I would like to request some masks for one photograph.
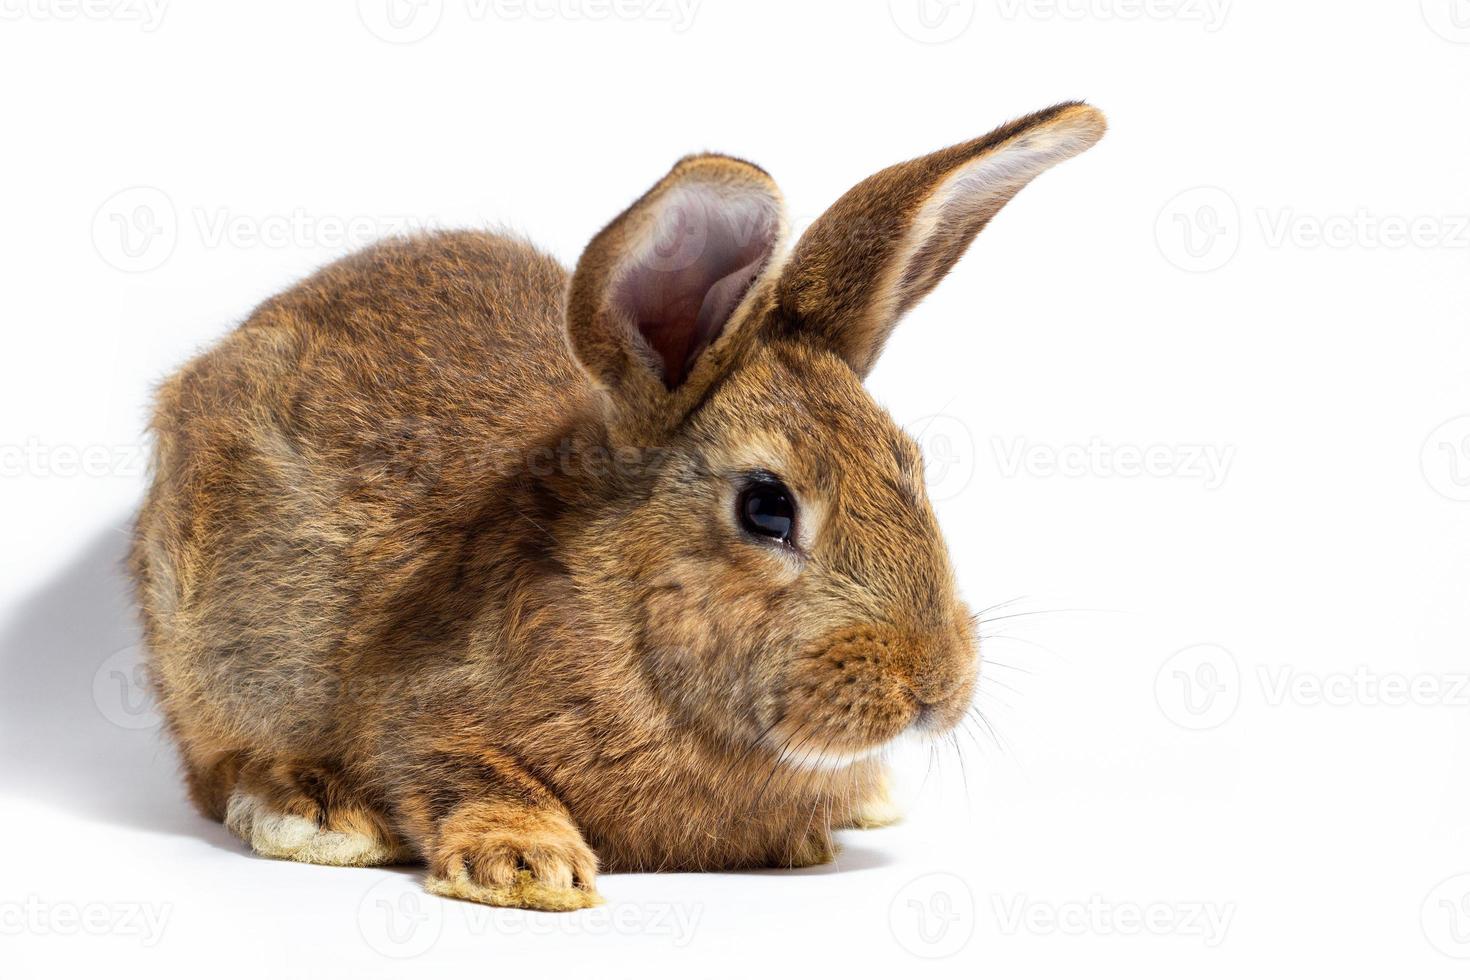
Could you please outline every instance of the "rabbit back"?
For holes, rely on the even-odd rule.
[[[514,238],[484,233],[445,233],[382,243],[332,265],[258,308],[242,326],[163,383],[156,401],[154,479],[138,521],[132,560],[160,704],[192,770],[242,749],[281,757],[310,744],[317,755],[352,736],[342,712],[367,710],[362,690],[349,699],[344,688],[363,679],[363,657],[394,657],[396,664],[376,664],[375,697],[392,699],[395,685],[412,688],[411,648],[381,649],[381,635],[416,638],[425,658],[454,647],[441,633],[469,628],[475,590],[446,587],[464,540],[466,515],[476,515],[528,449],[573,416],[590,388],[568,349],[562,322],[567,272],[556,261]]]

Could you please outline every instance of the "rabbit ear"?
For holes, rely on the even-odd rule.
[[[809,333],[843,357],[861,377],[870,370],[897,320],[941,280],[992,216],[1039,173],[1095,144],[1106,128],[1102,113],[1082,103],[1066,103],[1020,119],[975,140],[885,169],[852,188],[810,227],[797,244],[777,284],[778,322],[788,331]]]
[[[701,366],[701,356],[718,340],[758,275],[767,265],[785,226],[780,196],[770,176],[751,163],[715,154],[682,159],[665,177],[598,234],[586,248],[571,279],[566,323],[574,353],[586,369],[606,387],[639,409],[658,410],[689,396],[690,381]]]

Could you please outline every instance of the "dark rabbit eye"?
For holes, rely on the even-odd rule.
[[[786,543],[790,543],[795,521],[795,501],[788,489],[779,480],[767,474],[762,474],[753,478],[737,498],[737,515],[744,529],[754,535],[773,539]]]

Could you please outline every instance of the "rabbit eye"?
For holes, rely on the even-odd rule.
[[[752,535],[790,543],[795,522],[795,502],[793,496],[783,483],[770,474],[760,473],[752,476],[747,486],[741,492],[736,501],[737,515],[743,528]]]

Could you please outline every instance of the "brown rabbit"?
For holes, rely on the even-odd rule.
[[[241,327],[164,384],[157,399],[155,478],[138,522],[133,559],[156,683],[194,803],[265,855],[346,866],[423,859],[430,891],[494,904],[565,910],[596,903],[596,871],[814,865],[832,857],[831,827],[872,825],[886,818],[881,750],[903,732],[944,733],[967,711],[979,662],[971,616],[957,598],[946,551],[925,494],[918,450],[861,386],[896,321],[938,283],[996,211],[1042,170],[1091,146],[1105,130],[1100,112],[1066,103],[863,180],[812,226],[782,262],[783,204],[769,175],[750,163],[720,155],[689,156],[591,241],[573,274],[520,240],[479,232],[445,233],[385,242],[332,265],[257,309]]]

